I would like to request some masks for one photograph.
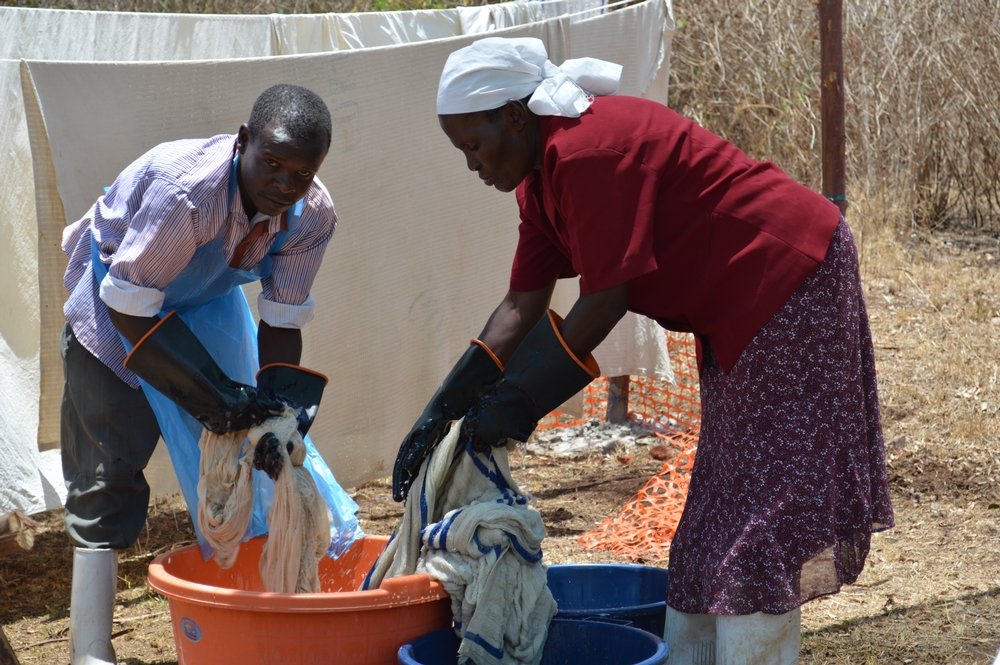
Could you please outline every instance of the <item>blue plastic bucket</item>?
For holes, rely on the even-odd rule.
[[[550,623],[548,635],[540,665],[661,665],[667,662],[668,648],[663,640],[645,631],[624,625],[595,621],[555,619]],[[451,629],[433,632],[402,645],[398,652],[398,663],[405,665],[442,665],[456,662],[459,639]]]
[[[558,606],[557,619],[598,619],[622,623],[647,631],[659,637],[664,634],[668,573],[666,569],[639,565],[617,564],[558,564],[549,566],[547,570],[548,585]]]

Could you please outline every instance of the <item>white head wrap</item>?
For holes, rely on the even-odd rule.
[[[508,102],[530,96],[528,108],[537,115],[577,117],[590,106],[594,95],[612,95],[618,91],[622,65],[592,58],[567,59],[559,68],[549,61],[543,42],[536,38],[504,38],[492,37],[479,40],[450,54],[441,75],[437,98],[437,114],[442,115],[468,113],[499,108]]]

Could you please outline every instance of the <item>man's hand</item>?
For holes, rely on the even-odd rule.
[[[256,388],[233,380],[222,371],[209,352],[176,312],[172,312],[161,319],[156,317],[143,318],[114,313],[111,318],[117,327],[135,345],[125,360],[125,366],[193,416],[207,429],[217,434],[246,429],[284,411],[284,404],[270,396],[260,394]]]
[[[315,419],[324,390],[328,380],[325,375],[301,366],[284,363],[275,363],[262,366],[257,375],[258,394],[263,395],[272,401],[293,408],[296,414],[300,434],[305,437]]]
[[[283,466],[283,457],[280,450],[281,442],[273,433],[266,433],[258,442],[254,451],[253,468],[264,471],[272,480],[277,480]],[[286,444],[289,453],[291,451],[291,444]]]

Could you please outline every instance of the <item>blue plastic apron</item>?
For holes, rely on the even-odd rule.
[[[209,352],[225,374],[235,381],[254,386],[258,365],[256,325],[241,286],[269,276],[272,269],[272,255],[278,251],[285,239],[286,232],[279,233],[261,262],[251,270],[232,269],[225,258],[224,231],[210,242],[197,249],[188,265],[164,290],[165,297],[160,317],[174,309]],[[200,449],[198,444],[203,431],[202,425],[182,408],[140,378],[141,387],[156,416],[184,497],[187,503],[197,537],[206,559],[213,553],[199,529],[197,517]],[[331,511],[331,556],[339,556],[362,534],[356,517],[357,505],[339,485],[310,438],[305,436],[306,456],[304,466],[312,475],[319,491]],[[267,533],[267,516],[273,501],[274,483],[264,472],[254,470],[253,474],[254,508],[245,539]],[[98,244],[95,239],[92,243],[92,260],[96,280],[99,285],[110,268],[100,260]],[[237,189],[237,157],[233,158],[228,194],[229,210]],[[304,202],[300,199],[287,215],[287,229],[297,223]],[[127,353],[132,347],[130,342],[122,336]]]

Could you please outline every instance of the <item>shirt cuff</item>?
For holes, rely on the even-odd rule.
[[[283,328],[300,329],[314,318],[315,303],[311,292],[301,305],[278,303],[265,299],[262,294],[258,296],[257,305],[260,319],[272,327]]]
[[[128,315],[142,317],[152,317],[157,315],[161,312],[165,296],[163,292],[158,289],[138,286],[112,276],[108,273],[101,282],[99,289],[100,298],[108,307],[118,312]]]

